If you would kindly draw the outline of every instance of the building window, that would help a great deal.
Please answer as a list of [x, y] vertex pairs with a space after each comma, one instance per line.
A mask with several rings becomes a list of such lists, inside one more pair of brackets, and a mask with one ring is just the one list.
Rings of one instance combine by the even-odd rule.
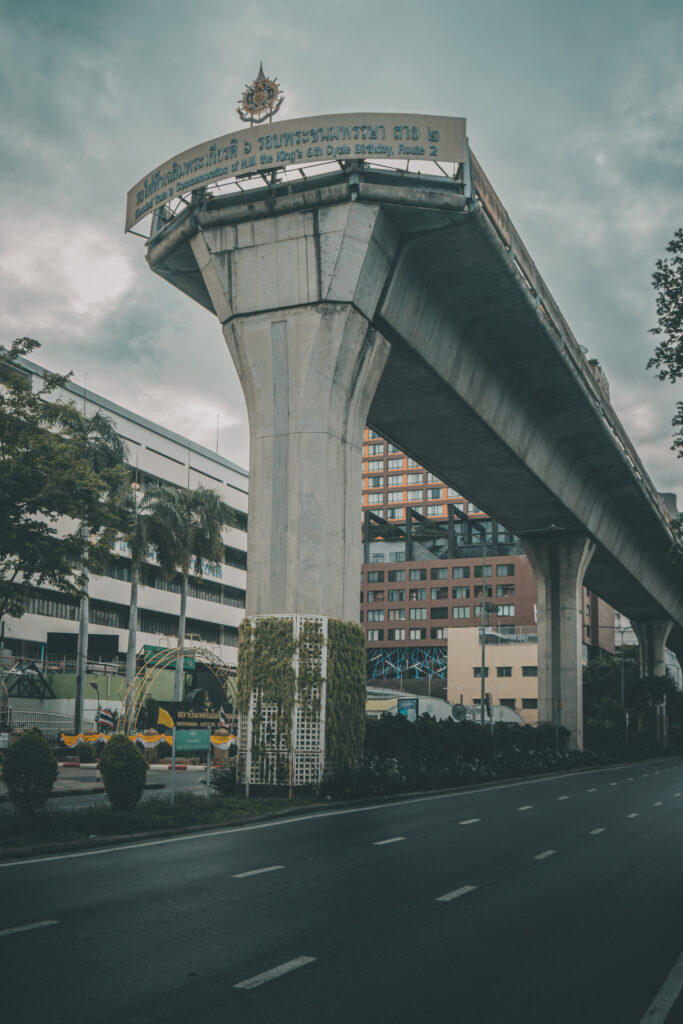
[[444, 566], [440, 567], [431, 568], [430, 573], [430, 578], [433, 580], [448, 580], [448, 568]]
[[471, 610], [469, 606], [456, 606], [452, 608], [452, 617], [455, 619], [463, 619], [470, 618]]
[[368, 428], [367, 432], [368, 434], [368, 438], [372, 440], [374, 439], [381, 438], [381, 435], [371, 428]]
[[414, 581], [426, 580], [427, 576], [426, 572], [426, 568], [420, 568], [416, 569], [409, 569], [409, 580]]
[[[394, 603], [405, 600], [405, 591], [402, 589], [390, 589], [388, 592], [388, 601]], [[389, 575], [391, 578], [391, 571]]]
[[496, 584], [496, 596], [509, 596], [515, 592], [515, 584]]
[[374, 553], [371, 557], [371, 563], [380, 563], [384, 562], [384, 555], [381, 553]]
[[398, 519], [403, 518], [404, 513], [402, 508], [395, 507], [391, 507], [386, 510], [385, 517], [387, 520], [394, 519]]
[[515, 613], [515, 605], [511, 604], [504, 604], [502, 605], [498, 605], [497, 610], [497, 615], [500, 617], [514, 617]]
[[516, 706], [516, 698], [500, 698], [499, 703], [504, 706], [514, 709]]
[[384, 609], [368, 609], [366, 615], [366, 622], [379, 622], [384, 621]]
[[439, 606], [431, 608], [431, 619], [448, 619], [448, 606]]
[[392, 475], [388, 476], [387, 481], [387, 485], [390, 487], [403, 485], [404, 479], [402, 473], [397, 475]]
[[480, 511], [479, 510], [476, 505], [471, 502], [468, 502], [467, 507], [468, 514], [469, 513], [477, 513]]
[[403, 499], [403, 491], [390, 491], [387, 496], [387, 501], [393, 503], [401, 502]]
[[408, 485], [414, 485], [422, 483], [422, 474], [418, 473], [408, 473], [406, 480]]
[[384, 448], [383, 443], [374, 443], [368, 445], [367, 450], [367, 454], [370, 456], [383, 454]]
[[384, 590], [373, 590], [367, 592], [367, 602], [384, 601]]
[[403, 468], [403, 458], [389, 458], [387, 461], [387, 470], [398, 470]]
[[428, 483], [429, 482], [439, 482], [439, 478], [434, 475], [433, 473], [429, 472], [428, 471], [426, 479]]
[[421, 501], [422, 497], [422, 491], [418, 489], [407, 490], [406, 500], [412, 502]]
[[496, 671], [497, 677], [503, 677], [507, 678], [512, 676], [512, 666], [497, 666]]
[[482, 577], [482, 574], [487, 578], [492, 576], [492, 567], [489, 563], [484, 566], [479, 564], [474, 566], [474, 576], [480, 578]]
[[409, 640], [421, 640], [426, 639], [426, 628], [411, 628], [409, 631]]
[[409, 601], [421, 601], [426, 600], [426, 588], [411, 588], [409, 591]]
[[384, 583], [384, 570], [372, 570], [367, 572], [367, 583]]
[[442, 505], [427, 505], [427, 516], [441, 516], [443, 511]]
[[388, 629], [388, 640], [390, 641], [395, 640], [393, 641], [405, 640], [405, 632], [406, 632], [404, 628], [398, 628], [394, 629]]
[[414, 608], [409, 608], [409, 616], [410, 620], [426, 620], [427, 616], [427, 611], [426, 607], [418, 607]]
[[448, 587], [432, 587], [430, 592], [431, 600], [448, 600]]
[[374, 642], [383, 641], [384, 635], [384, 629], [367, 629], [367, 636], [368, 642]]
[[[473, 667], [473, 673], [476, 678], [481, 678], [482, 674], [481, 666]], [[487, 678], [489, 674], [489, 669], [490, 668], [486, 667], [484, 673], [484, 677]]]
[[450, 498], [454, 498], [459, 496], [457, 491], [453, 488], [448, 486], [447, 491], [447, 497]]
[[405, 612], [405, 608], [393, 608], [388, 610], [388, 617], [389, 621], [404, 621], [406, 617]]
[[458, 586], [452, 588], [452, 597], [455, 599], [468, 599], [470, 596], [470, 590], [469, 586]]
[[463, 579], [470, 578], [470, 566], [454, 566], [452, 569], [452, 579]]
[[367, 500], [368, 504], [382, 504], [384, 499], [383, 498], [383, 494], [380, 492], [372, 492], [367, 495]]
[[366, 467], [366, 471], [370, 472], [383, 471], [384, 467], [384, 463], [382, 459], [368, 462]]
[[[484, 589], [482, 585], [474, 586], [474, 597], [481, 597]], [[486, 593], [486, 597], [492, 597], [492, 587], [488, 585], [485, 587]]]
[[383, 476], [372, 476], [367, 479], [366, 487], [370, 488], [378, 488], [383, 486]]
[[417, 468], [419, 465], [414, 458], [407, 457], [406, 462], [407, 467], [410, 468]]
[[501, 563], [496, 566], [496, 574], [498, 577], [509, 576], [515, 576], [515, 567], [514, 563]]
[[399, 453], [400, 449], [395, 445], [391, 443], [387, 443], [387, 451], [391, 453]]
[[388, 570], [388, 582], [401, 582], [405, 580], [405, 569], [399, 570]]
[[533, 709], [537, 709], [538, 706], [538, 702], [537, 698], [522, 698], [522, 708], [528, 710]]
[[537, 677], [538, 673], [538, 668], [535, 664], [530, 666], [522, 666], [522, 677]]
[[442, 499], [442, 488], [427, 488], [427, 500], [437, 500]]
[[447, 639], [447, 629], [444, 627], [432, 627], [430, 630], [430, 638], [433, 640], [443, 640]]

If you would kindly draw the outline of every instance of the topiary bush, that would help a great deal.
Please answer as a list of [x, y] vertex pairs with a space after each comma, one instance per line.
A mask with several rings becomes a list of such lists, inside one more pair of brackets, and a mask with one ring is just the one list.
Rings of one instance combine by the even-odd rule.
[[48, 743], [39, 732], [29, 731], [19, 736], [8, 749], [3, 766], [3, 776], [10, 800], [18, 811], [32, 814], [46, 803], [58, 774], [58, 765]]
[[80, 764], [94, 764], [96, 761], [96, 753], [94, 749], [94, 744], [80, 743], [78, 752]]
[[234, 796], [236, 792], [236, 763], [234, 762], [225, 766], [212, 769], [211, 773], [210, 786], [217, 793], [222, 796]]
[[131, 809], [139, 802], [145, 785], [147, 766], [146, 758], [131, 740], [119, 733], [112, 736], [106, 745], [100, 759], [100, 772], [109, 801], [115, 809]]

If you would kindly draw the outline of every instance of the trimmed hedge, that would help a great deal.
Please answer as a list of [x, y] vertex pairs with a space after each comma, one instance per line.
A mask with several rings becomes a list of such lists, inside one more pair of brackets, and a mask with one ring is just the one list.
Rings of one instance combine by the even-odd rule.
[[140, 800], [146, 782], [147, 762], [145, 756], [125, 735], [119, 733], [112, 736], [107, 743], [100, 759], [100, 772], [109, 801], [114, 808], [124, 810], [134, 808]]
[[8, 790], [9, 798], [18, 811], [31, 814], [44, 805], [50, 794], [58, 774], [58, 765], [49, 745], [42, 735], [36, 731], [22, 733], [10, 746], [5, 757], [3, 768], [3, 778]]

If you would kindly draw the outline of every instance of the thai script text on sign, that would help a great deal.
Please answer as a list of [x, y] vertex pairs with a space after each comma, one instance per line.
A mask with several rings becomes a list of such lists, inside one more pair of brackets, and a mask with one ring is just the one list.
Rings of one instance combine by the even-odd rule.
[[129, 230], [143, 217], [155, 211], [176, 196], [200, 186], [233, 177], [298, 164], [337, 160], [365, 159], [380, 160], [410, 159], [460, 163], [466, 159], [465, 119], [439, 116], [358, 113], [303, 118], [252, 127], [203, 143], [163, 163], [130, 190], [127, 199], [125, 230]]

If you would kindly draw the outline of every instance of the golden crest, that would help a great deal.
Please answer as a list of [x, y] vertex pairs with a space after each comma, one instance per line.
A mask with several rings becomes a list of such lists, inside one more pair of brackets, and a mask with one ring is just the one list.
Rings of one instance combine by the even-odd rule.
[[259, 124], [273, 117], [281, 107], [284, 98], [276, 79], [271, 79], [265, 76], [261, 63], [257, 77], [250, 85], [246, 85], [237, 112], [241, 120], [254, 124]]

